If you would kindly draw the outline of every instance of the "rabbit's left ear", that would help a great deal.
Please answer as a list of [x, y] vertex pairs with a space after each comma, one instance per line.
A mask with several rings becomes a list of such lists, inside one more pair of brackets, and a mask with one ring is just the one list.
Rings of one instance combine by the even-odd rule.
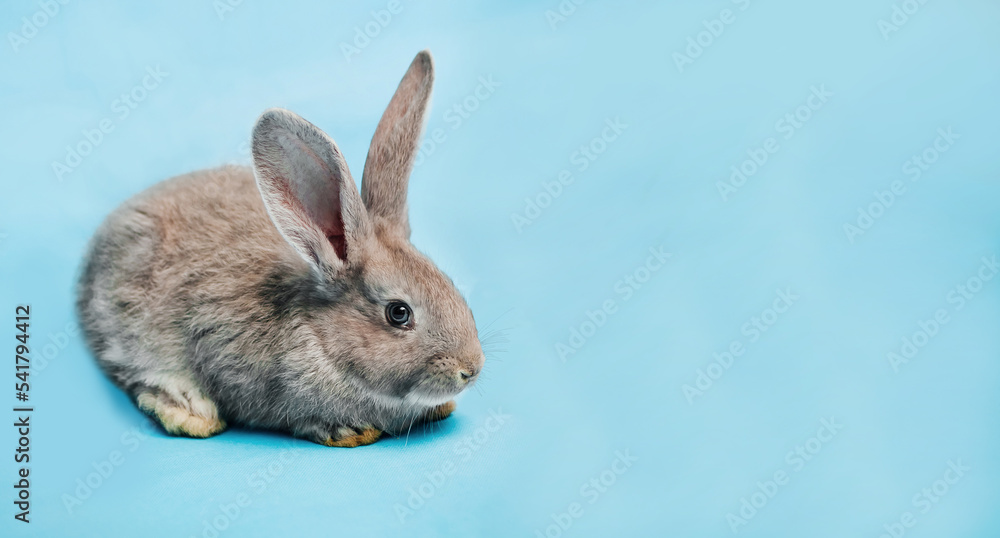
[[429, 51], [424, 50], [417, 54], [400, 83], [378, 125], [370, 146], [362, 177], [362, 199], [377, 229], [399, 234], [408, 238], [410, 232], [407, 213], [407, 184], [418, 149], [433, 83], [433, 63]]
[[338, 273], [352, 263], [360, 263], [363, 258], [363, 246], [370, 234], [369, 220], [348, 168], [337, 145], [320, 129], [290, 111], [275, 108], [264, 111], [253, 129], [252, 146], [254, 173], [264, 204], [273, 223], [289, 244], [321, 274]]

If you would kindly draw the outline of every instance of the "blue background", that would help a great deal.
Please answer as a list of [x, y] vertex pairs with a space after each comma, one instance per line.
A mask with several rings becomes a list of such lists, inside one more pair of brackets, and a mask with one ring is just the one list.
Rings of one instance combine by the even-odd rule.
[[[1000, 531], [1000, 281], [985, 282], [960, 309], [953, 293], [1000, 250], [1000, 32], [1000, 5], [991, 0], [929, 1], [891, 31], [892, 1], [587, 2], [553, 23], [557, 2], [409, 2], [355, 55], [342, 50], [387, 2], [245, 2], [220, 14], [211, 0], [182, 2], [70, 2], [18, 47], [7, 33], [1, 48], [3, 121], [0, 125], [0, 274], [5, 346], [13, 347], [15, 304], [32, 307], [31, 524], [12, 519], [14, 428], [0, 427], [3, 536], [265, 536], [314, 534], [435, 536], [730, 536], [879, 536], [910, 511], [905, 536], [996, 536]], [[86, 242], [105, 215], [129, 196], [164, 178], [229, 162], [249, 163], [246, 141], [257, 114], [271, 106], [289, 107], [332, 134], [359, 179], [373, 129], [413, 54], [426, 47], [434, 53], [438, 78], [427, 132], [442, 128], [445, 140], [425, 150], [410, 189], [412, 237], [463, 289], [487, 338], [488, 364], [478, 388], [461, 397], [454, 417], [431, 428], [355, 450], [330, 449], [275, 434], [234, 429], [208, 440], [175, 439], [158, 432], [98, 370], [73, 324], [73, 285]], [[106, 117], [115, 126], [72, 172], [58, 178], [52, 167]], [[724, 199], [717, 186], [772, 136], [778, 148], [752, 177]], [[893, 369], [888, 357], [940, 310], [949, 318], [909, 362]], [[157, 67], [169, 74], [123, 119], [112, 103]], [[858, 236], [844, 232], [896, 180], [907, 189]], [[691, 63], [678, 67], [677, 56], [726, 8], [733, 17]], [[915, 180], [903, 168], [949, 128], [959, 137]], [[970, 468], [926, 513], [915, 497], [944, 477], [950, 461]], [[0, 6], [0, 31], [17, 33], [41, 6], [20, 0]], [[747, 519], [735, 524], [744, 499], [761, 504], [759, 481], [774, 494]], [[13, 404], [13, 360], [4, 360], [0, 400]], [[735, 341], [745, 350], [726, 370], [710, 366]], [[642, 270], [654, 246], [673, 254], [653, 273]], [[786, 312], [771, 317], [778, 289], [799, 296]], [[794, 113], [809, 117], [788, 139], [777, 122]], [[616, 117], [625, 127], [611, 143], [593, 142]], [[833, 94], [816, 110], [799, 109], [822, 86]], [[755, 316], [774, 322], [754, 341], [746, 328]], [[684, 395], [710, 369], [715, 378], [701, 396]], [[597, 328], [586, 322], [607, 300], [615, 309]], [[581, 171], [580, 145], [604, 150]], [[556, 197], [547, 194], [563, 169], [573, 174]], [[475, 98], [480, 76], [500, 84]], [[843, 429], [813, 439], [831, 417]], [[806, 462], [794, 455], [797, 445], [819, 451]], [[589, 336], [566, 354], [574, 328]], [[767, 483], [778, 471], [788, 477], [775, 493]], [[475, 108], [457, 122], [454, 105]], [[626, 275], [644, 279], [626, 294]], [[636, 459], [623, 469], [617, 451]], [[604, 478], [603, 493], [584, 484]]]

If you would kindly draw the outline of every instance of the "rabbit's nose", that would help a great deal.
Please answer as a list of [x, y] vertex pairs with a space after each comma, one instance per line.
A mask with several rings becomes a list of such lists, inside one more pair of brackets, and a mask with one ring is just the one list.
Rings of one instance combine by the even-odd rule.
[[472, 364], [465, 365], [458, 370], [458, 378], [461, 383], [468, 383], [477, 376], [481, 369], [482, 363], [478, 361], [472, 361]]

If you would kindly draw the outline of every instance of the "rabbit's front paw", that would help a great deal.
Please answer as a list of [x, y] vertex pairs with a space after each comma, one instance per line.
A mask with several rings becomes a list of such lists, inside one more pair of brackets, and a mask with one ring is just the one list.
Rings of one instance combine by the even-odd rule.
[[456, 407], [456, 402], [453, 400], [429, 409], [423, 416], [423, 421], [426, 423], [442, 420], [450, 416]]
[[332, 433], [326, 438], [320, 443], [330, 447], [345, 447], [350, 448], [372, 444], [380, 438], [383, 432], [370, 425], [366, 425], [358, 428], [342, 427], [336, 427]]

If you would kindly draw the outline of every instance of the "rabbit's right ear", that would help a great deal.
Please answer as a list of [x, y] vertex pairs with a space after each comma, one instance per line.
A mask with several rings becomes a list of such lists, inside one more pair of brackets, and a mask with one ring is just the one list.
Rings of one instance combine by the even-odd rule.
[[371, 232], [371, 224], [353, 179], [341, 153], [334, 142], [318, 128], [292, 112], [275, 108], [264, 112], [255, 125], [252, 137], [252, 159], [257, 185], [271, 220], [285, 239], [294, 247], [303, 258], [321, 272], [338, 272], [346, 266], [361, 259], [362, 246]]
[[362, 197], [369, 213], [378, 229], [394, 232], [408, 238], [410, 233], [407, 211], [407, 184], [419, 147], [421, 135], [430, 99], [434, 77], [433, 62], [429, 51], [425, 50], [417, 54], [409, 67], [378, 124], [369, 149], [362, 177]]

